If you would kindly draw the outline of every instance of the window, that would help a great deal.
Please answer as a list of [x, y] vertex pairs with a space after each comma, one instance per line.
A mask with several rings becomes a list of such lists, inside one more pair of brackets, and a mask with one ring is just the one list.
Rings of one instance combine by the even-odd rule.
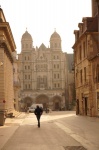
[[27, 66], [25, 66], [25, 69], [27, 69]]
[[82, 70], [80, 70], [80, 80], [82, 84]]
[[25, 89], [27, 89], [27, 84], [25, 84]]
[[85, 59], [85, 54], [86, 56], [85, 51], [85, 42], [83, 42], [83, 55]]
[[86, 83], [86, 67], [84, 67], [84, 80]]
[[96, 75], [97, 81], [99, 84], [99, 65], [97, 65], [96, 70]]
[[58, 87], [59, 89], [60, 85], [58, 82]]
[[57, 64], [57, 68], [59, 68], [59, 64]]
[[13, 68], [13, 73], [15, 73], [15, 68]]
[[82, 58], [82, 53], [81, 55], [82, 51], [81, 46], [79, 48], [79, 55], [80, 61]]
[[54, 85], [55, 89], [56, 87], [56, 82]]
[[28, 79], [30, 79], [30, 75], [28, 75]]
[[57, 76], [59, 80], [59, 73]]
[[55, 43], [55, 49], [57, 47], [57, 43]]
[[31, 86], [30, 85], [29, 83], [29, 90]]
[[25, 75], [25, 79], [27, 79], [27, 75]]
[[56, 78], [56, 74], [54, 74], [54, 78]]
[[55, 55], [53, 57], [55, 60]]

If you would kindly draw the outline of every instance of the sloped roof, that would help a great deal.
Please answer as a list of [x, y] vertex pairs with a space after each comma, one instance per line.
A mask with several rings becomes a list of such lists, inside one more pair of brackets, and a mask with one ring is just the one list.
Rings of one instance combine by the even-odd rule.
[[46, 49], [46, 46], [42, 43], [39, 48], [39, 49], [44, 50]]

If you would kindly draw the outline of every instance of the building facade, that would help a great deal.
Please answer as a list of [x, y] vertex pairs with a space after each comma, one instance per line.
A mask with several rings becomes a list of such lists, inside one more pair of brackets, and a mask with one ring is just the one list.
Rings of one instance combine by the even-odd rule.
[[82, 19], [82, 23], [80, 23], [78, 24], [79, 30], [75, 30], [74, 32], [75, 36], [75, 42], [73, 46], [74, 50], [74, 54], [75, 70], [75, 79], [76, 97], [76, 113], [78, 114], [92, 116], [99, 116], [99, 66], [99, 37], [98, 39], [99, 34], [98, 25], [99, 27], [98, 20], [98, 7], [97, 2], [99, 1], [92, 0], [92, 17], [86, 17]]
[[42, 103], [45, 109], [47, 106], [53, 110], [56, 110], [65, 109], [66, 105], [65, 92], [67, 84], [67, 80], [66, 57], [66, 53], [63, 52], [61, 46], [61, 38], [59, 34], [56, 31], [51, 35], [50, 40], [50, 47], [47, 48], [42, 42], [41, 46], [38, 48], [39, 47], [34, 48], [33, 45], [33, 40], [31, 35], [30, 35], [27, 30], [22, 36], [21, 43], [21, 52], [18, 56], [18, 65], [20, 81], [21, 85], [20, 98], [20, 104], [21, 110], [24, 110], [26, 106], [27, 107], [31, 106], [31, 104], [36, 103]]
[[18, 62], [17, 57], [17, 52], [16, 51], [12, 53], [13, 57], [13, 62], [14, 60], [13, 65], [13, 80], [14, 94], [14, 108], [16, 111], [20, 111], [20, 108], [19, 103], [20, 99], [19, 98], [21, 85], [20, 82], [18, 70], [18, 65], [17, 60]]
[[14, 52], [16, 47], [11, 30], [9, 23], [6, 20], [2, 9], [0, 7], [0, 65], [1, 63], [0, 68], [0, 111], [2, 111], [7, 110], [8, 114], [9, 112], [13, 112], [14, 108], [14, 96], [13, 79], [13, 61], [12, 52]]

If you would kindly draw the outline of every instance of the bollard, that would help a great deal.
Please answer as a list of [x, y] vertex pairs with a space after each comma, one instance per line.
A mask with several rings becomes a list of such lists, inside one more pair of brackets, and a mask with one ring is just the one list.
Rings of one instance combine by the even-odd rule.
[[4, 111], [0, 111], [0, 126], [3, 126], [5, 124], [5, 120], [6, 116], [5, 118], [5, 112]]

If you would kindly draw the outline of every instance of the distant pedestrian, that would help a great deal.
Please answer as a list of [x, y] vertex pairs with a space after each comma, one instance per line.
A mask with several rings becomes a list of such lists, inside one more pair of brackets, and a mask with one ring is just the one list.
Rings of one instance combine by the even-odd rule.
[[38, 123], [38, 127], [40, 128], [40, 118], [43, 112], [43, 108], [40, 108], [38, 104], [34, 112], [35, 116], [36, 115]]

